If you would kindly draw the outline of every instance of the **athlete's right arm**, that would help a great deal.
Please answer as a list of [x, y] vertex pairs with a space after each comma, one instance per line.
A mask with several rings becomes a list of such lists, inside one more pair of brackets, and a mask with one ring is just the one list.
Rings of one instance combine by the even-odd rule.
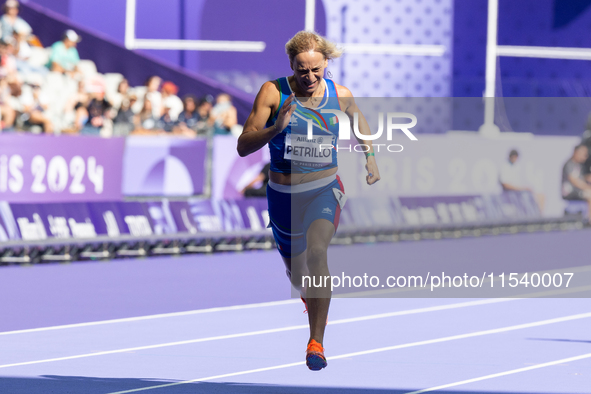
[[271, 127], [265, 128], [268, 119], [271, 117], [273, 109], [278, 107], [280, 100], [280, 95], [278, 87], [272, 82], [266, 82], [261, 88], [255, 100], [252, 111], [244, 125], [243, 131], [238, 140], [237, 149], [238, 153], [242, 157], [246, 156], [258, 150], [268, 143], [273, 138], [287, 127], [292, 114], [295, 109], [295, 105], [291, 105], [295, 99], [293, 94], [286, 100], [280, 110], [275, 124]]

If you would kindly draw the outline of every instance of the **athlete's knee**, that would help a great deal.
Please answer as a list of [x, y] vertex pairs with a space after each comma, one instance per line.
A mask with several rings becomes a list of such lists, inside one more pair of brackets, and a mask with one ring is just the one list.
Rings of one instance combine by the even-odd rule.
[[312, 245], [309, 245], [307, 251], [307, 264], [308, 266], [312, 265], [316, 265], [323, 262], [326, 262], [327, 256], [327, 246], [320, 244], [316, 244]]

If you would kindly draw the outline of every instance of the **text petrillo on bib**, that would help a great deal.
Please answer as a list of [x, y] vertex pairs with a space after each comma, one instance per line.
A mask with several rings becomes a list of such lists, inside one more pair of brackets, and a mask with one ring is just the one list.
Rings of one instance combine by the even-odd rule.
[[335, 142], [335, 135], [313, 135], [312, 139], [307, 138], [307, 135], [301, 134], [295, 134], [287, 133], [285, 136], [284, 160], [290, 160], [294, 166], [306, 166], [316, 168], [328, 166], [332, 163], [333, 146]]

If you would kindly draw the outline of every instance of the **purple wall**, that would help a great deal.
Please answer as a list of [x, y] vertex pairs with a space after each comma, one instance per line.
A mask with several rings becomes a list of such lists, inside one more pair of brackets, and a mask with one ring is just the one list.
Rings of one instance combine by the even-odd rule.
[[[261, 72], [277, 77], [291, 74], [289, 62], [285, 53], [285, 44], [297, 31], [304, 30], [305, 12], [305, 1], [261, 0], [238, 1], [232, 0], [208, 0], [205, 4], [201, 26], [200, 35], [202, 39], [214, 39], [260, 41], [266, 41], [266, 49], [261, 53], [204, 52], [200, 54], [199, 70], [202, 72], [237, 69]], [[316, 14], [315, 29], [322, 35], [326, 35], [326, 19], [323, 5], [321, 0], [316, 0]], [[231, 13], [224, 11], [232, 9]]]
[[60, 14], [69, 18], [70, 14], [70, 0], [35, 0], [34, 3], [38, 4], [44, 7]]
[[[290, 71], [284, 49], [285, 42], [296, 32], [304, 29], [305, 0], [298, 0], [287, 2], [280, 0], [253, 0], [245, 1], [223, 0], [138, 0], [136, 16], [136, 37], [150, 39], [214, 39], [266, 41], [268, 46], [263, 53], [238, 53], [150, 50], [141, 51], [157, 58], [188, 69], [199, 72], [232, 70], [237, 69], [273, 75], [274, 77], [283, 76]], [[103, 0], [99, 2], [90, 2], [86, 0], [34, 0], [35, 3], [68, 17], [77, 23], [105, 34], [117, 42], [124, 44], [125, 24], [125, 0]], [[316, 0], [316, 30], [322, 34], [326, 33], [326, 18], [322, 0]], [[269, 31], [276, 33], [269, 37]]]
[[[498, 41], [500, 45], [507, 45], [581, 47], [591, 48], [591, 0], [562, 1], [558, 0], [499, 0], [499, 18]], [[591, 91], [591, 70], [587, 61], [501, 57], [499, 61], [502, 84], [502, 95], [509, 97], [552, 97], [569, 96], [573, 97], [588, 96]], [[453, 68], [454, 81], [453, 92], [454, 97], [481, 96], [484, 90], [485, 55], [487, 16], [487, 0], [455, 0]]]

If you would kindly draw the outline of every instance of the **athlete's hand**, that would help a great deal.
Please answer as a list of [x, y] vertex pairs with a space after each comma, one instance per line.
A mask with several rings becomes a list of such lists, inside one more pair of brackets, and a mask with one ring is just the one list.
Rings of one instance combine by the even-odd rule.
[[380, 176], [379, 172], [375, 158], [375, 156], [370, 156], [367, 158], [367, 162], [365, 166], [365, 167], [368, 172], [368, 175], [366, 176], [366, 180], [369, 186], [375, 183], [379, 180], [380, 180]]
[[290, 122], [291, 117], [296, 108], [295, 101], [295, 95], [293, 92], [285, 101], [279, 112], [275, 125], [277, 133], [281, 133], [288, 125]]

